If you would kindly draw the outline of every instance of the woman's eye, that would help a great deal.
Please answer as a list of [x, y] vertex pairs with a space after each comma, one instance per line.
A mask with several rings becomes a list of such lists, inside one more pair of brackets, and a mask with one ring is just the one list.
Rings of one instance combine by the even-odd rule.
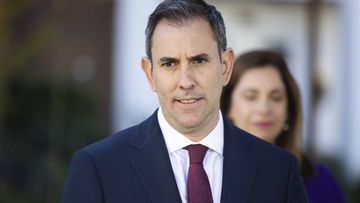
[[256, 96], [254, 95], [244, 95], [244, 98], [249, 101], [254, 101], [256, 98]]
[[272, 94], [270, 97], [271, 100], [275, 102], [281, 102], [284, 98], [286, 96], [280, 93], [274, 93], [276, 94]]
[[272, 96], [271, 99], [276, 102], [279, 102], [283, 100], [283, 96], [279, 95], [275, 95], [277, 96]]

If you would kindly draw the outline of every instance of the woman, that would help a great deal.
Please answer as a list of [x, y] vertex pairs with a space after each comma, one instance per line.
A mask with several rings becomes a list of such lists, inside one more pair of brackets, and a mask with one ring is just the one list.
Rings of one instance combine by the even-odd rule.
[[242, 55], [235, 60], [234, 68], [230, 82], [224, 89], [221, 99], [221, 108], [224, 114], [238, 127], [260, 138], [277, 145], [293, 153], [298, 159], [301, 165], [301, 170], [305, 183], [310, 203], [324, 202], [329, 203], [340, 203], [345, 202], [341, 191], [328, 169], [323, 165], [319, 163], [312, 163], [301, 151], [302, 116], [300, 92], [296, 83], [289, 70], [285, 61], [281, 55], [268, 51], [252, 51]]

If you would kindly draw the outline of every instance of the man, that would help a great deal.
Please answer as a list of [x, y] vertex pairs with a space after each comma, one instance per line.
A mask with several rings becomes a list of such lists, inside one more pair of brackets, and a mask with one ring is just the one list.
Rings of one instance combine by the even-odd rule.
[[225, 27], [220, 13], [213, 7], [200, 0], [166, 0], [159, 5], [151, 15], [146, 30], [146, 45], [147, 57], [142, 58], [142, 66], [152, 89], [158, 96], [160, 107], [151, 117], [138, 125], [125, 130], [78, 151], [73, 156], [70, 167], [70, 174], [65, 186], [62, 199], [62, 203], [140, 203], [144, 202], [165, 203], [173, 203], [188, 202], [192, 203], [209, 202], [222, 203], [245, 202], [272, 202], [276, 203], [287, 202], [307, 202], [305, 193], [295, 157], [256, 138], [233, 126], [220, 112], [220, 97], [223, 87], [228, 83], [232, 70], [234, 55], [233, 51], [226, 47]]

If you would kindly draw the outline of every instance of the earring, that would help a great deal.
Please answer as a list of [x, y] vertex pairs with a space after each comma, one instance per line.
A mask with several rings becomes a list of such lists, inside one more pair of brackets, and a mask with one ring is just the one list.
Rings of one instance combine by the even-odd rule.
[[289, 125], [286, 121], [286, 123], [284, 123], [283, 127], [283, 131], [288, 131], [289, 129]]

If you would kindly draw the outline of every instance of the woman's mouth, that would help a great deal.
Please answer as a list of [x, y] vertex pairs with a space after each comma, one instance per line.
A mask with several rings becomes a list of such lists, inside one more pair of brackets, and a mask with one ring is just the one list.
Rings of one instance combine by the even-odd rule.
[[272, 124], [272, 122], [270, 121], [256, 121], [258, 122], [254, 122], [254, 125], [259, 128], [267, 128], [271, 126]]

